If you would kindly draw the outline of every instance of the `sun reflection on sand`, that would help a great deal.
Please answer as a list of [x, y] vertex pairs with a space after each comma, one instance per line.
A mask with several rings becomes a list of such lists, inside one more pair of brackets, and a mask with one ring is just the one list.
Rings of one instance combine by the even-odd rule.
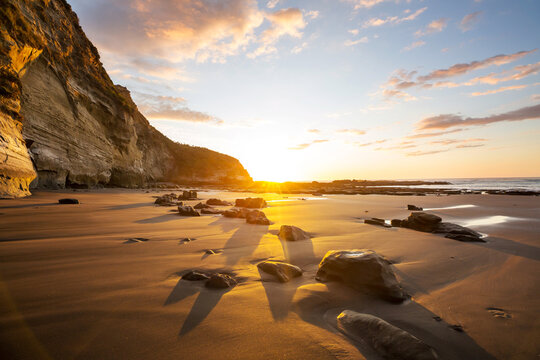
[[521, 220], [518, 218], [513, 217], [498, 215], [494, 215], [496, 216], [492, 216], [484, 217], [472, 220], [469, 221], [464, 224], [465, 227], [475, 226], [494, 225], [507, 222], [510, 221]]

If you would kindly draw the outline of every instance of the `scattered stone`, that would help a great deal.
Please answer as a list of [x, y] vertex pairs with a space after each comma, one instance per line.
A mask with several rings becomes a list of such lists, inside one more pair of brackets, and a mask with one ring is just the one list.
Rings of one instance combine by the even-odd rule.
[[235, 204], [236, 207], [251, 208], [263, 208], [267, 206], [267, 205], [266, 201], [262, 198], [247, 198], [243, 199], [236, 199]]
[[241, 208], [242, 209], [234, 208], [232, 209], [230, 209], [223, 212], [223, 216], [231, 218], [246, 218], [246, 217], [248, 210]]
[[445, 238], [447, 238], [463, 242], [487, 242], [481, 238], [475, 236], [463, 234], [456, 234], [450, 233], [445, 235]]
[[430, 360], [438, 359], [438, 355], [433, 348], [411, 334], [393, 325], [378, 317], [368, 314], [355, 312], [350, 310], [345, 310], [338, 315], [337, 320], [338, 328], [343, 332], [354, 339], [358, 339], [370, 346], [374, 351], [384, 359], [407, 360]]
[[264, 225], [270, 225], [270, 222], [266, 216], [264, 212], [257, 210], [251, 210], [253, 211], [249, 211], [246, 215], [246, 222], [251, 224]]
[[182, 280], [193, 281], [201, 281], [208, 280], [210, 277], [208, 275], [201, 272], [199, 272], [195, 270], [192, 270], [182, 276]]
[[442, 318], [438, 316], [433, 316], [433, 319], [438, 322], [441, 322], [442, 320]]
[[388, 261], [383, 257], [371, 250], [361, 249], [357, 250], [328, 251], [322, 260], [316, 275], [316, 279], [323, 282], [335, 280], [361, 291], [365, 291], [379, 296], [389, 301], [400, 302], [408, 297], [400, 285]]
[[177, 196], [173, 193], [169, 193], [171, 194], [165, 194], [161, 196], [160, 196], [155, 200], [155, 204], [157, 205], [164, 206], [173, 206], [178, 205], [177, 198]]
[[402, 220], [398, 219], [392, 219], [391, 222], [391, 226], [394, 227], [401, 227]]
[[366, 219], [365, 218], [364, 223], [374, 225], [381, 226], [389, 228], [392, 227], [391, 225], [386, 223], [384, 219], [374, 218], [370, 218], [372, 219]]
[[63, 199], [59, 199], [58, 202], [60, 204], [79, 204], [79, 203], [78, 199], [69, 198], [65, 198]]
[[422, 207], [418, 207], [414, 205], [407, 205], [407, 209], [413, 211], [423, 211], [423, 208]]
[[194, 209], [206, 209], [211, 208], [211, 206], [203, 203], [201, 202], [200, 202], [194, 206]]
[[507, 319], [511, 319], [512, 317], [512, 315], [504, 309], [492, 307], [485, 308], [492, 316], [496, 318]]
[[197, 198], [197, 192], [192, 190], [186, 191], [188, 190], [184, 190], [182, 193], [182, 195], [178, 196], [178, 200], [196, 200]]
[[449, 325], [449, 327], [458, 332], [464, 332], [464, 330], [462, 326], [457, 324], [455, 325]]
[[409, 217], [401, 222], [401, 227], [404, 227], [420, 231], [426, 232], [430, 232], [434, 231], [442, 220], [439, 216], [423, 212], [412, 212]]
[[265, 272], [276, 276], [280, 282], [289, 282], [292, 278], [301, 276], [303, 272], [300, 268], [294, 265], [279, 261], [268, 260], [257, 264], [257, 267], [261, 270]]
[[436, 233], [444, 233], [457, 234], [470, 235], [475, 237], [479, 237], [483, 236], [479, 233], [471, 229], [456, 224], [450, 223], [442, 222], [437, 225], [433, 232]]
[[207, 249], [203, 252], [207, 255], [213, 255], [218, 254], [222, 252], [222, 250], [216, 249]]
[[197, 239], [191, 238], [186, 238], [188, 237], [180, 239], [179, 243], [182, 244], [190, 242], [195, 240]]
[[225, 274], [217, 273], [218, 274], [213, 274], [207, 282], [206, 282], [205, 286], [209, 288], [216, 288], [220, 289], [234, 287], [237, 283], [237, 282], [234, 278], [229, 275]]
[[211, 215], [223, 214], [224, 211], [222, 210], [217, 209], [213, 208], [205, 208], [201, 209], [201, 214], [213, 214]]
[[206, 202], [207, 205], [222, 206], [232, 206], [232, 203], [230, 202], [214, 198], [210, 198], [212, 199], [208, 199]]
[[145, 242], [149, 240], [148, 238], [136, 237], [132, 238], [130, 238], [126, 241], [131, 242]]
[[299, 228], [295, 226], [287, 225], [282, 225], [281, 227], [278, 235], [280, 239], [288, 241], [294, 241], [307, 240], [311, 238], [311, 236], [306, 232]]
[[189, 206], [178, 206], [178, 209], [179, 215], [184, 216], [200, 216], [200, 215], [193, 207]]

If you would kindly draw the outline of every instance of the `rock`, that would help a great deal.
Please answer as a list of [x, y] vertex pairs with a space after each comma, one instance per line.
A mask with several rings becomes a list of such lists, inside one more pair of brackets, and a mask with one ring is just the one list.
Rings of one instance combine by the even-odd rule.
[[269, 221], [264, 213], [264, 212], [257, 210], [251, 210], [253, 211], [249, 211], [246, 215], [246, 222], [251, 224], [264, 225], [270, 225], [270, 221]]
[[371, 250], [362, 249], [356, 250], [328, 251], [320, 264], [316, 275], [316, 279], [323, 282], [327, 281], [336, 280], [356, 289], [376, 295], [390, 301], [400, 302], [406, 299], [406, 295], [396, 278], [394, 273], [386, 259]]
[[58, 202], [60, 204], [79, 204], [79, 201], [77, 199], [69, 198], [65, 198], [63, 199], [59, 199]]
[[232, 208], [234, 209], [227, 210], [222, 213], [224, 215], [223, 216], [231, 218], [246, 218], [248, 210], [244, 209]]
[[130, 238], [126, 241], [129, 242], [145, 242], [149, 240], [148, 238], [136, 237], [132, 238]]
[[230, 275], [218, 273], [219, 274], [213, 274], [210, 278], [206, 283], [205, 286], [209, 288], [216, 288], [220, 289], [234, 287], [237, 283], [237, 281], [232, 277]]
[[427, 232], [431, 232], [435, 230], [442, 219], [438, 216], [431, 214], [423, 212], [412, 212], [409, 217], [401, 222], [401, 227], [404, 227], [420, 231]]
[[460, 234], [473, 236], [479, 238], [483, 235], [471, 229], [456, 224], [450, 223], [442, 222], [437, 225], [437, 227], [432, 232], [437, 233]]
[[222, 250], [214, 249], [207, 249], [203, 252], [207, 255], [213, 255], [218, 254], [222, 252]]
[[486, 242], [486, 241], [479, 237], [473, 236], [474, 235], [460, 234], [456, 234], [450, 233], [445, 235], [445, 238], [453, 239], [454, 240], [465, 242]]
[[423, 208], [422, 207], [418, 207], [414, 205], [407, 205], [407, 209], [413, 211], [423, 211]]
[[214, 198], [210, 198], [212, 199], [208, 199], [206, 202], [207, 205], [222, 206], [232, 206], [232, 203], [222, 200]]
[[194, 206], [194, 209], [207, 209], [212, 207], [208, 205], [201, 202], [200, 202]]
[[343, 332], [354, 339], [360, 340], [372, 348], [381, 358], [394, 360], [433, 360], [438, 359], [438, 355], [433, 348], [411, 334], [375, 316], [368, 314], [355, 312], [350, 310], [345, 310], [338, 315], [337, 320], [338, 328]]
[[185, 189], [182, 194], [177, 198], [180, 200], [196, 200], [197, 198], [197, 192], [192, 190], [186, 191]]
[[183, 244], [194, 241], [195, 240], [197, 239], [191, 238], [186, 238], [188, 237], [180, 239], [179, 244]]
[[217, 209], [213, 208], [205, 208], [201, 209], [201, 214], [207, 214], [214, 215], [223, 214], [224, 211], [222, 210]]
[[262, 208], [267, 206], [267, 205], [266, 201], [262, 198], [248, 198], [244, 199], [236, 199], [235, 204], [236, 207], [253, 208]]
[[193, 207], [189, 206], [178, 206], [178, 209], [179, 215], [184, 216], [200, 216], [200, 215]]
[[287, 225], [282, 225], [281, 227], [278, 235], [280, 239], [288, 241], [294, 241], [307, 240], [311, 238], [311, 236], [306, 232], [299, 228], [295, 226]]
[[265, 272], [276, 276], [280, 282], [289, 282], [292, 278], [301, 276], [303, 272], [300, 268], [294, 265], [279, 261], [268, 260], [257, 264], [257, 267], [261, 270]]
[[208, 280], [210, 277], [207, 275], [201, 272], [199, 272], [195, 270], [192, 270], [188, 272], [185, 274], [181, 276], [182, 280], [193, 281], [199, 281]]
[[391, 222], [391, 226], [394, 227], [401, 227], [402, 220], [398, 219], [392, 219]]
[[171, 194], [165, 194], [161, 196], [160, 196], [156, 199], [154, 204], [162, 206], [172, 206], [179, 205], [177, 201], [177, 196], [173, 193], [169, 193]]
[[364, 223], [374, 225], [386, 227], [391, 228], [389, 227], [393, 227], [391, 225], [386, 223], [384, 219], [372, 218], [370, 219], [366, 219], [365, 218]]

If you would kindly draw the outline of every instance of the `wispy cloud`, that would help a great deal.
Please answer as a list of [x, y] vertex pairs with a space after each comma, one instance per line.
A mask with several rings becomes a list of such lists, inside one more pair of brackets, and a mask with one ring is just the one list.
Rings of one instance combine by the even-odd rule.
[[401, 17], [397, 16], [391, 16], [384, 18], [376, 18], [378, 17], [371, 18], [364, 22], [362, 26], [364, 28], [374, 27], [378, 27], [387, 24], [399, 24], [407, 21], [411, 21], [415, 19], [421, 14], [427, 10], [427, 7], [425, 7], [415, 11], [415, 12], [409, 15]]
[[365, 147], [367, 146], [379, 144], [384, 143], [389, 140], [385, 139], [381, 139], [383, 140], [378, 140], [376, 141], [363, 143], [357, 142], [354, 143], [354, 145], [361, 147]]
[[330, 140], [324, 139], [320, 139], [307, 143], [300, 144], [292, 147], [287, 148], [290, 150], [302, 150], [307, 148], [315, 144], [328, 142]]
[[462, 144], [471, 143], [484, 142], [488, 140], [484, 138], [470, 138], [468, 139], [447, 139], [431, 141], [430, 144], [448, 145], [453, 144]]
[[439, 150], [434, 150], [422, 151], [418, 151], [410, 152], [405, 155], [409, 156], [419, 156], [435, 154], [449, 151], [451, 149], [441, 149]]
[[465, 15], [463, 18], [460, 23], [460, 27], [463, 32], [465, 32], [471, 30], [474, 25], [478, 22], [479, 18], [482, 13], [482, 11], [478, 11]]
[[346, 133], [358, 135], [362, 135], [366, 134], [366, 132], [365, 130], [357, 129], [338, 129], [340, 130], [336, 130], [336, 132], [341, 133]]
[[346, 40], [344, 43], [345, 46], [353, 46], [361, 43], [365, 43], [369, 42], [369, 40], [367, 36], [365, 36], [357, 40]]
[[318, 18], [320, 14], [320, 12], [316, 10], [313, 10], [305, 12], [305, 17], [309, 19], [313, 20]]
[[420, 41], [416, 41], [409, 45], [403, 48], [403, 51], [409, 51], [415, 48], [420, 47], [426, 44], [426, 42], [421, 40]]
[[464, 117], [460, 115], [450, 114], [443, 114], [423, 119], [417, 123], [417, 130], [441, 129], [445, 129], [458, 126], [479, 126], [499, 122], [508, 122], [537, 119], [540, 119], [540, 104], [522, 108], [512, 111], [500, 114], [483, 117]]
[[411, 139], [425, 138], [432, 137], [436, 137], [452, 133], [460, 132], [464, 130], [462, 129], [454, 129], [452, 130], [435, 132], [427, 133], [420, 133], [407, 136], [406, 137], [406, 138]]
[[445, 18], [442, 18], [435, 20], [430, 23], [423, 29], [418, 30], [415, 34], [416, 37], [420, 37], [440, 32], [446, 27], [449, 19]]
[[281, 0], [269, 0], [266, 5], [267, 7], [271, 9], [276, 7]]
[[378, 4], [385, 2], [398, 2], [398, 0], [343, 0], [354, 5], [355, 10], [363, 8], [370, 8]]
[[319, 129], [308, 129], [308, 132], [317, 134], [321, 132]]
[[469, 95], [473, 96], [481, 96], [494, 94], [507, 91], [515, 90], [519, 90], [527, 87], [530, 85], [516, 85], [512, 86], [509, 86], [497, 88], [498, 89], [489, 90], [481, 92], [474, 92]]

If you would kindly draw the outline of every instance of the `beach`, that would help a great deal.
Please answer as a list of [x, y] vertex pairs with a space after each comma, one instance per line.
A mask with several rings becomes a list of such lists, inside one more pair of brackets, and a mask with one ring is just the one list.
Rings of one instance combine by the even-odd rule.
[[[335, 326], [337, 314], [346, 309], [377, 316], [419, 338], [433, 348], [441, 359], [532, 359], [540, 355], [540, 308], [538, 275], [540, 271], [540, 198], [536, 196], [480, 195], [433, 196], [261, 194], [198, 190], [198, 199], [184, 202], [189, 206], [213, 197], [230, 201], [240, 198], [264, 197], [269, 205], [262, 210], [273, 224], [269, 226], [248, 224], [243, 220], [214, 215], [183, 217], [174, 212], [176, 208], [153, 205], [158, 191], [107, 189], [68, 191], [37, 191], [29, 198], [0, 201], [0, 347], [4, 359], [337, 359], [379, 358]], [[328, 250], [371, 249], [389, 259], [396, 276], [411, 298], [400, 304], [385, 302], [336, 282], [321, 283], [314, 278], [320, 262]], [[438, 235], [401, 228], [385, 228], [363, 223], [367, 218], [404, 219], [409, 215], [408, 204], [415, 204], [451, 223], [467, 226], [485, 235], [486, 243], [464, 243]], [[198, 282], [185, 281], [179, 277], [189, 269], [228, 272], [239, 280], [235, 287], [223, 290], [208, 289]], [[282, 284], [258, 269], [256, 264], [267, 259], [284, 260], [301, 268], [304, 275]], [[277, 234], [281, 225], [295, 225], [311, 234], [312, 239], [293, 242], [281, 241]], [[59, 205], [59, 198], [77, 198], [81, 204]], [[212, 248], [217, 254], [205, 253]]]

